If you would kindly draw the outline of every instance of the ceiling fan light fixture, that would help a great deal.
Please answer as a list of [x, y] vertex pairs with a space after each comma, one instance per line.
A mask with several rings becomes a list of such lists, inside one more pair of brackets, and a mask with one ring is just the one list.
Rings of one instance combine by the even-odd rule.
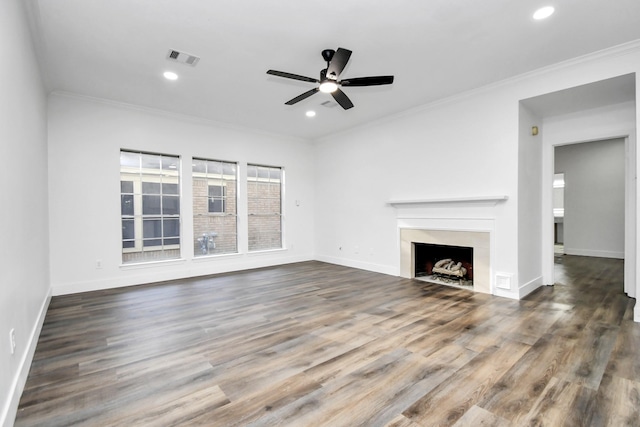
[[534, 12], [533, 18], [536, 20], [542, 20], [547, 18], [553, 14], [555, 10], [554, 7], [550, 6], [546, 6], [539, 9]]
[[330, 93], [334, 92], [338, 89], [338, 85], [334, 82], [330, 81], [325, 81], [320, 84], [319, 89], [321, 92], [326, 93]]

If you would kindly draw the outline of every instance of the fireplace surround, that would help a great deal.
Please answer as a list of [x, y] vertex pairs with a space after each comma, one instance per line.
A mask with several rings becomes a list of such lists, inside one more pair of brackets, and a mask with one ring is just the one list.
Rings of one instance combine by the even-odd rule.
[[463, 197], [391, 199], [388, 204], [395, 208], [400, 245], [399, 276], [407, 278], [415, 278], [415, 243], [424, 243], [468, 247], [473, 248], [473, 291], [490, 294], [496, 293], [507, 296], [511, 286], [510, 276], [500, 273], [506, 279], [499, 283], [493, 281], [493, 273], [497, 277], [499, 273], [495, 271], [495, 253], [497, 253], [496, 223], [504, 204], [508, 199], [507, 195], [475, 195]]
[[490, 233], [481, 231], [463, 231], [405, 228], [400, 228], [401, 247], [400, 262], [400, 276], [407, 278], [416, 278], [416, 245], [426, 244], [470, 248], [472, 252], [472, 265], [473, 291], [491, 294], [490, 269]]

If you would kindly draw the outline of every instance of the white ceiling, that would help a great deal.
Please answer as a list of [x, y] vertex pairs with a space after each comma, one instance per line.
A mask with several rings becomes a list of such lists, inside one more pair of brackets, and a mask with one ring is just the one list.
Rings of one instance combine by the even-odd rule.
[[[321, 2], [304, 0], [27, 0], [48, 90], [70, 92], [179, 113], [258, 130], [313, 139], [359, 125], [480, 86], [552, 64], [640, 38], [640, 1], [636, 0], [395, 0], [325, 0]], [[267, 76], [268, 68], [316, 78], [325, 64], [320, 54], [323, 49], [347, 48], [354, 52], [341, 78], [377, 75], [396, 75], [392, 86], [344, 88], [356, 107], [346, 111], [338, 107], [329, 108], [321, 105], [331, 96], [319, 93], [291, 107], [283, 103], [312, 88], [313, 84]], [[170, 48], [202, 58], [195, 68], [170, 62], [165, 57]], [[546, 21], [534, 21], [531, 17], [535, 9], [553, 3], [557, 12]], [[181, 77], [173, 83], [162, 78], [164, 70], [173, 70]], [[312, 108], [318, 115], [310, 120], [304, 113]]]
[[635, 101], [635, 74], [628, 74], [596, 82], [542, 95], [524, 100], [524, 104], [541, 118], [564, 115], [605, 106]]

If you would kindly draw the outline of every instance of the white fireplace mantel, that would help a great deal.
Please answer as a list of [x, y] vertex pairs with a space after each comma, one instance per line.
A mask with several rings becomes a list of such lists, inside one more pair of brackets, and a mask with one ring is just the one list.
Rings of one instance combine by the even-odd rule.
[[400, 207], [416, 205], [450, 204], [491, 204], [495, 205], [500, 202], [508, 200], [508, 195], [495, 195], [493, 196], [473, 196], [463, 197], [441, 198], [417, 199], [411, 199], [391, 200], [386, 203], [395, 207]]
[[423, 243], [470, 247], [474, 248], [474, 291], [491, 294], [496, 291], [493, 276], [495, 274], [494, 265], [496, 258], [496, 240], [495, 227], [496, 217], [501, 214], [502, 208], [497, 206], [508, 201], [508, 195], [474, 195], [468, 196], [414, 199], [392, 199], [386, 203], [396, 209], [396, 213], [400, 251], [399, 267], [400, 277], [414, 278], [414, 243]]

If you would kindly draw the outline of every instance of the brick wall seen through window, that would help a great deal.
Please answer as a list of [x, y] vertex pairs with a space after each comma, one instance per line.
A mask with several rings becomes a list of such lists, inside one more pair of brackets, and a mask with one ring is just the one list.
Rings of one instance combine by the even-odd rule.
[[248, 251], [257, 251], [282, 248], [282, 199], [283, 169], [279, 167], [273, 167], [248, 164], [247, 169], [248, 236]]
[[238, 253], [237, 238], [237, 164], [232, 162], [194, 158], [192, 165], [193, 183], [193, 202], [194, 252], [195, 257], [210, 255], [232, 253]]

